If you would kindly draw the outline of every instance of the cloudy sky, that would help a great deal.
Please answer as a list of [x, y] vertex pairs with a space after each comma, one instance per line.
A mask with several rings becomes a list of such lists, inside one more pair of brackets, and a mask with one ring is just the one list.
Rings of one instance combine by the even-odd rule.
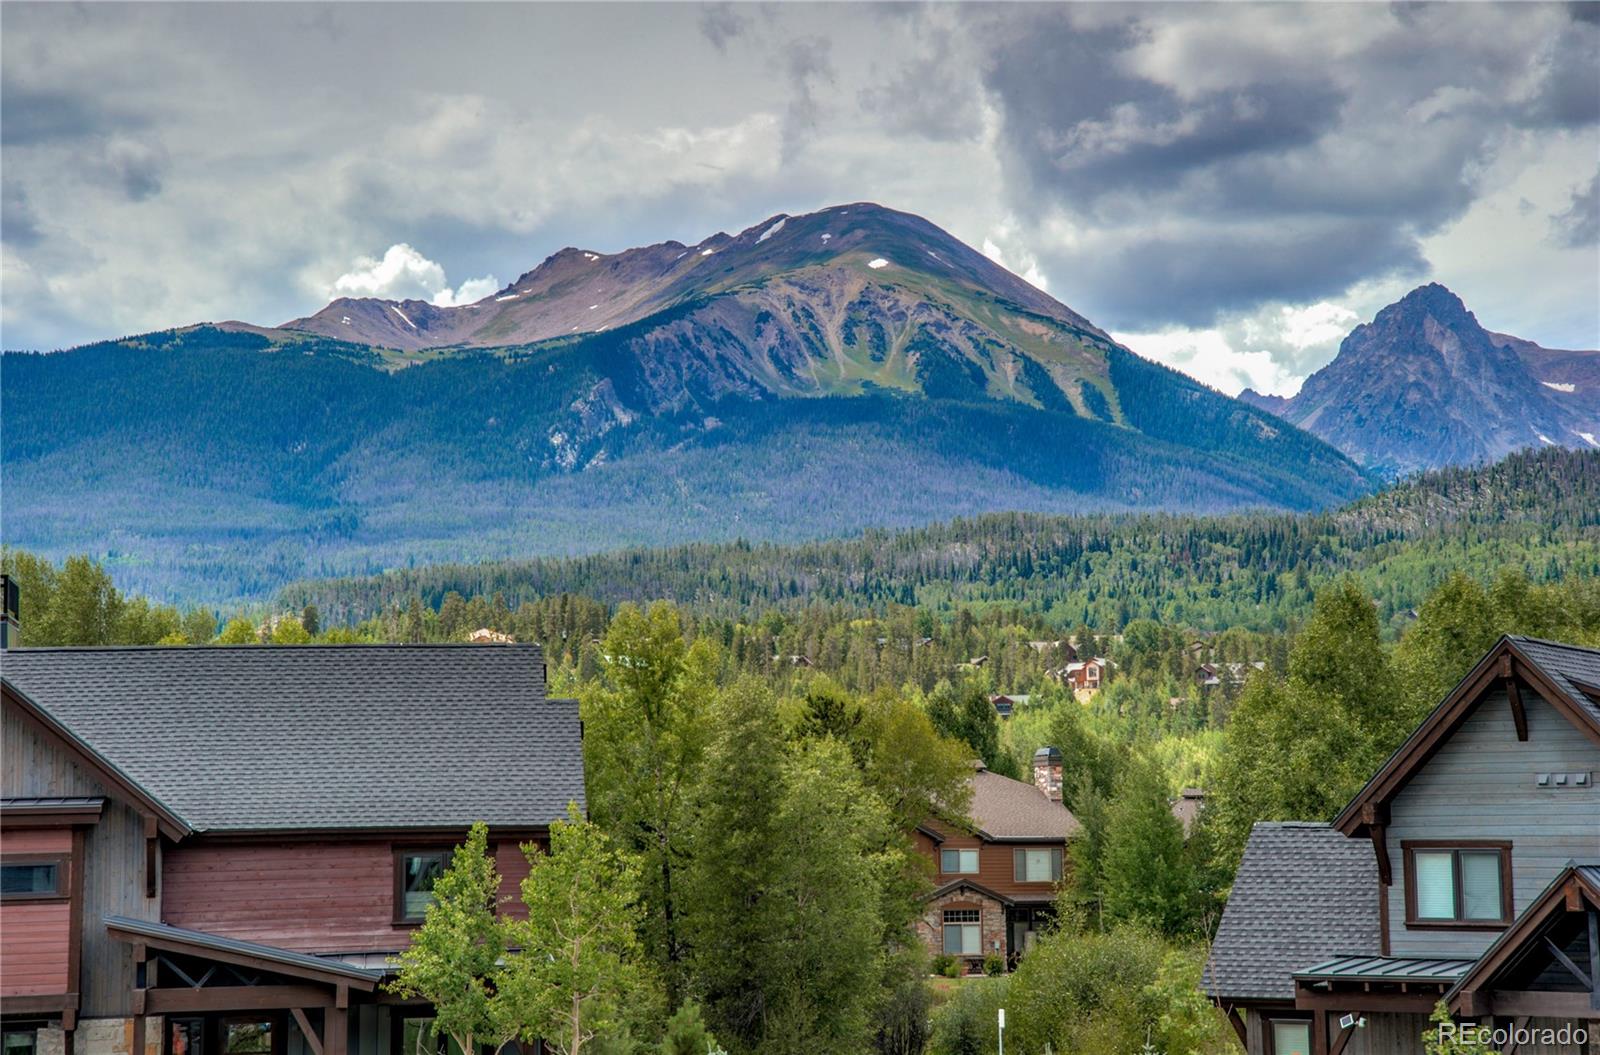
[[0, 154], [3, 346], [47, 349], [202, 320], [288, 321], [343, 293], [467, 301], [483, 295], [567, 244], [604, 251], [743, 228], [769, 215], [867, 199], [922, 214], [1030, 279], [1139, 350], [1222, 388], [1293, 392], [1353, 325], [1423, 280], [1444, 281], [1490, 326], [1555, 347], [1600, 346], [1600, 5], [809, 5], [72, 5], [0, 5]]

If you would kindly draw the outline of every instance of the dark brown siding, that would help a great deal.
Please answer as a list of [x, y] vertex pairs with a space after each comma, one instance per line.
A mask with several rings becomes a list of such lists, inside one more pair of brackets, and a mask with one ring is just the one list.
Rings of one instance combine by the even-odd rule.
[[159, 899], [144, 897], [144, 820], [80, 766], [71, 753], [6, 706], [0, 733], [0, 796], [105, 796], [108, 800], [101, 820], [86, 832], [83, 885], [84, 901], [81, 919], [82, 967], [77, 985], [80, 996], [80, 1013], [85, 1017], [130, 1015], [134, 974], [130, 948], [107, 937], [101, 918], [109, 913], [153, 921], [159, 917]]
[[[1064, 853], [1065, 841], [1059, 844], [987, 842], [977, 836], [954, 830], [932, 821], [927, 827], [941, 833], [946, 841], [936, 848], [932, 840], [919, 832], [916, 839], [919, 847], [933, 859], [933, 881], [936, 886], [942, 886], [956, 879], [967, 878], [997, 893], [1018, 899], [1043, 901], [1052, 899], [1055, 892], [1055, 883], [1018, 883], [1015, 878], [1013, 850], [1019, 847], [1041, 848], [1046, 845], [1061, 845]], [[938, 849], [971, 849], [979, 849], [979, 872], [973, 876], [940, 873]], [[1064, 876], [1068, 862], [1063, 859]]]

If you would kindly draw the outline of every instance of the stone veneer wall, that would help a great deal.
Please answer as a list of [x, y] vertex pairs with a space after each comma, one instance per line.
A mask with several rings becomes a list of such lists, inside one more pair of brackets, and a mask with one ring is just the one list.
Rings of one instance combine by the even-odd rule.
[[979, 922], [984, 953], [975, 957], [962, 957], [969, 963], [969, 969], [981, 972], [983, 957], [994, 954], [1004, 957], [1006, 952], [1006, 910], [1001, 903], [970, 891], [960, 890], [925, 902], [923, 913], [917, 924], [917, 930], [932, 957], [943, 953], [942, 941], [943, 913], [946, 908], [965, 909], [977, 908], [980, 912]]

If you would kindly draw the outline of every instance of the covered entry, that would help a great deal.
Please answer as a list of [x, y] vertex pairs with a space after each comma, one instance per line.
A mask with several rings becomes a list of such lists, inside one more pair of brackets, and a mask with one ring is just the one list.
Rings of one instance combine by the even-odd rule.
[[[133, 1002], [135, 1021], [133, 1055], [348, 1055], [352, 1042], [351, 995], [369, 1002], [383, 976], [383, 969], [354, 966], [341, 961], [141, 920], [112, 916], [104, 918], [108, 935], [133, 946], [136, 975]], [[160, 1015], [163, 1024], [159, 1051], [146, 1050], [144, 1018]]]

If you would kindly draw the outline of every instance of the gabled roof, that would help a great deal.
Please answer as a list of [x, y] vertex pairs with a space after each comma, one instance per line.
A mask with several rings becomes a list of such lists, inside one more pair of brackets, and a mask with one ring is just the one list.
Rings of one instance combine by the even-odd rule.
[[1333, 825], [1348, 836], [1362, 832], [1418, 770], [1472, 713], [1483, 696], [1505, 685], [1508, 674], [1519, 684], [1524, 684], [1600, 745], [1600, 650], [1510, 635], [1502, 637], [1407, 739], [1335, 819]]
[[1375, 859], [1369, 843], [1350, 839], [1326, 824], [1298, 822], [1258, 822], [1253, 828], [1202, 976], [1206, 993], [1224, 1000], [1293, 1000], [1295, 972], [1341, 957], [1377, 956], [1380, 948]]
[[543, 656], [534, 645], [464, 645], [10, 649], [3, 654], [5, 677], [53, 721], [198, 831], [405, 829], [459, 830], [480, 819], [501, 827], [538, 827], [563, 816], [569, 801], [585, 804], [577, 703], [545, 699]]
[[117, 940], [143, 943], [151, 947], [249, 966], [266, 967], [279, 973], [327, 984], [341, 984], [365, 991], [373, 991], [386, 973], [382, 970], [354, 966], [340, 959], [313, 955], [154, 922], [113, 915], [102, 917], [108, 935]]
[[1483, 1013], [1475, 1001], [1479, 991], [1491, 988], [1502, 971], [1513, 963], [1524, 949], [1548, 932], [1548, 926], [1564, 913], [1589, 906], [1600, 912], [1600, 861], [1592, 862], [1571, 862], [1497, 939], [1446, 994], [1446, 1002], [1456, 1012], [1471, 1015]]
[[61, 722], [12, 680], [10, 658], [13, 653], [8, 650], [0, 654], [5, 674], [0, 676], [0, 694], [6, 703], [17, 708], [27, 721], [64, 745], [99, 781], [156, 822], [162, 832], [172, 839], [180, 838], [193, 830], [192, 825], [118, 764]]
[[971, 780], [972, 793], [969, 814], [980, 835], [991, 840], [1063, 840], [1080, 830], [1081, 824], [1062, 803], [1052, 800], [1034, 784], [1016, 780], [979, 768]]
[[922, 901], [929, 901], [965, 890], [1008, 906], [1017, 904], [1016, 898], [996, 891], [969, 878], [959, 878], [943, 884], [924, 896]]

